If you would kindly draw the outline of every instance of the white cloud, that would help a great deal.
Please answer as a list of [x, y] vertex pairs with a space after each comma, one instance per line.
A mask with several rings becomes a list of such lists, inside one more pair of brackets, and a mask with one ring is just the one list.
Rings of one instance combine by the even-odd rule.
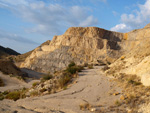
[[[4, 7], [12, 11], [13, 13], [26, 21], [31, 23], [34, 24], [34, 27], [30, 28], [28, 28], [25, 30], [31, 33], [38, 33], [43, 34], [49, 36], [61, 34], [63, 31], [69, 27], [74, 26], [80, 26], [84, 27], [89, 26], [94, 26], [98, 24], [98, 20], [87, 12], [91, 11], [87, 8], [78, 6], [66, 7], [61, 6], [63, 5], [55, 4], [46, 4], [45, 2], [41, 1], [35, 1], [31, 0], [29, 3], [29, 0], [13, 0], [13, 3], [12, 0], [0, 0], [2, 4], [9, 5], [9, 9], [8, 7]], [[16, 5], [18, 6], [15, 6]]]
[[110, 31], [116, 31], [123, 32], [130, 31], [132, 29], [125, 24], [119, 24], [114, 27], [110, 29], [112, 30]]
[[[139, 10], [133, 11], [135, 13], [127, 14], [122, 14], [121, 17], [121, 21], [122, 23], [115, 26], [116, 27], [111, 28], [111, 30], [114, 29], [112, 30], [118, 31], [122, 31], [127, 32], [130, 28], [130, 30], [144, 27], [146, 24], [150, 23], [150, 0], [146, 0], [145, 4], [141, 5], [140, 3], [138, 6]], [[125, 25], [123, 29], [121, 25]]]

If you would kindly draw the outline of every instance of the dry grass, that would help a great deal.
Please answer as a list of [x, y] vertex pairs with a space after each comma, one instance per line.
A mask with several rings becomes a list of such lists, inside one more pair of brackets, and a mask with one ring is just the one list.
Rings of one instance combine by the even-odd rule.
[[30, 96], [38, 96], [39, 95], [38, 91], [32, 91], [30, 94]]
[[123, 92], [126, 98], [123, 102], [130, 108], [132, 108], [134, 110], [138, 109], [138, 106], [141, 104], [148, 102], [150, 98], [150, 87], [146, 87], [141, 84], [140, 79], [140, 78], [135, 75], [128, 75], [121, 73], [123, 74], [121, 74], [115, 77], [117, 78], [116, 81], [118, 81], [119, 85], [123, 88]]
[[5, 93], [3, 93], [3, 97], [7, 99], [10, 99], [15, 101], [19, 99], [24, 98], [27, 96], [25, 95], [28, 90], [29, 89], [24, 88], [23, 89], [9, 92]]

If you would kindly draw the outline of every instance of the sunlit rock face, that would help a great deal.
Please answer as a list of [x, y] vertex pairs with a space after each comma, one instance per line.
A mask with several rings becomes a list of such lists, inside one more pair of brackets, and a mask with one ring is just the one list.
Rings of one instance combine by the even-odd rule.
[[[149, 77], [150, 79], [150, 24], [148, 24], [142, 29], [132, 30], [134, 31], [129, 32], [124, 34], [126, 41], [124, 41], [124, 45], [122, 45], [122, 48], [124, 48], [124, 59], [119, 59], [110, 66], [111, 68], [107, 71], [111, 71], [115, 70], [115, 73], [124, 73], [129, 74], [136, 75], [140, 77], [141, 77], [141, 83], [142, 81], [143, 85], [150, 86], [149, 81], [150, 81]], [[120, 65], [120, 69], [119, 67]], [[120, 70], [117, 70], [118, 69]]]
[[53, 72], [61, 69], [67, 66], [70, 62], [70, 61], [74, 61], [76, 64], [81, 65], [85, 63], [91, 63], [95, 64], [100, 62], [101, 61], [106, 63], [109, 62], [113, 62], [123, 54], [124, 50], [125, 49], [121, 47], [123, 42], [124, 34], [105, 30], [100, 28], [94, 27], [71, 27], [62, 35], [58, 36], [54, 36], [52, 40], [45, 43], [40, 46], [34, 50], [30, 56], [21, 64], [21, 67], [29, 68], [37, 71], [46, 72]]

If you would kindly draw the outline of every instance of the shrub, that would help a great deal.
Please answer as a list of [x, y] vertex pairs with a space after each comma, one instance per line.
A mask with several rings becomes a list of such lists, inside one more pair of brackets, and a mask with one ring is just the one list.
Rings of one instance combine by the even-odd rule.
[[48, 90], [44, 88], [43, 88], [41, 89], [40, 90], [41, 94], [42, 93]]
[[143, 83], [141, 83], [139, 78], [135, 75], [131, 75], [133, 76], [130, 76], [127, 80], [128, 83], [134, 85], [141, 85]]
[[29, 94], [32, 96], [38, 96], [39, 92], [38, 94], [38, 91], [33, 91]]
[[75, 67], [69, 67], [65, 70], [68, 72], [72, 74], [75, 74], [77, 71], [77, 67], [73, 66]]
[[64, 75], [63, 77], [59, 79], [59, 83], [61, 88], [65, 86], [69, 81], [70, 83], [71, 77], [68, 75]]
[[42, 82], [48, 80], [52, 79], [54, 77], [51, 75], [46, 75], [42, 78]]
[[141, 85], [141, 82], [135, 81], [131, 79], [127, 82], [134, 85]]
[[72, 74], [75, 74], [77, 72], [82, 72], [80, 71], [84, 69], [84, 67], [80, 66], [71, 66], [73, 67], [69, 67], [65, 70], [68, 72]]
[[73, 61], [68, 65], [68, 67], [72, 67], [76, 65]]
[[103, 67], [102, 70], [105, 71], [110, 69], [110, 67], [108, 67], [107, 65]]
[[84, 63], [84, 67], [88, 67], [88, 63]]
[[4, 84], [4, 83], [2, 79], [0, 77], [0, 87], [5, 85]]
[[91, 65], [88, 66], [89, 69], [93, 69], [93, 66]]
[[22, 94], [18, 91], [12, 91], [14, 92], [10, 92], [6, 95], [6, 99], [11, 99], [15, 101], [19, 99], [21, 95]]
[[32, 87], [34, 87], [38, 85], [40, 83], [38, 82], [34, 82], [32, 85]]
[[84, 68], [83, 66], [79, 66], [77, 67], [78, 69], [77, 68], [78, 72], [80, 72], [85, 69]]
[[116, 106], [120, 106], [121, 105], [120, 101], [116, 100], [115, 103]]
[[1, 92], [0, 94], [0, 100], [3, 100], [4, 98], [4, 96]]

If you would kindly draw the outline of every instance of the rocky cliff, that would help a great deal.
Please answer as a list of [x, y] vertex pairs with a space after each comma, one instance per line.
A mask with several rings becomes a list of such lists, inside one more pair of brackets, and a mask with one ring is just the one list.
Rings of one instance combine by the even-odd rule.
[[42, 45], [34, 50], [30, 56], [26, 58], [25, 62], [21, 63], [21, 67], [24, 67], [43, 72], [55, 72], [53, 71], [59, 70], [65, 67], [73, 60], [76, 64], [81, 65], [85, 63], [92, 63], [94, 64], [98, 63], [102, 61], [106, 63], [109, 62], [113, 62], [118, 58], [124, 53], [124, 48], [122, 48], [122, 45], [124, 41], [124, 34], [105, 30], [100, 28], [94, 27], [84, 27], [86, 28], [80, 27], [71, 27], [62, 35], [58, 36], [54, 36], [52, 40], [43, 45]]
[[83, 65], [84, 63], [88, 63], [97, 64], [101, 62], [108, 64], [106, 63], [113, 63], [109, 67], [108, 73], [119, 74], [119, 73], [134, 74], [139, 76], [142, 78], [142, 82], [146, 84], [150, 84], [150, 82], [146, 83], [145, 80], [149, 78], [150, 70], [150, 65], [149, 67], [150, 61], [149, 62], [150, 54], [150, 24], [148, 24], [142, 29], [133, 30], [133, 31], [126, 33], [119, 33], [105, 30], [100, 28], [94, 27], [74, 27], [70, 28], [62, 35], [53, 37], [52, 41], [49, 41], [35, 49], [26, 59], [21, 65], [21, 67], [24, 67], [43, 72], [47, 73], [48, 72], [52, 72], [63, 69], [64, 68], [72, 61], [79, 65]]
[[123, 73], [135, 75], [139, 76], [141, 79], [141, 81], [144, 85], [149, 86], [150, 84], [150, 50], [150, 24], [149, 24], [142, 29], [134, 30], [130, 32], [126, 33], [126, 40], [127, 40], [124, 44], [124, 49], [126, 46], [126, 51], [124, 55], [121, 57], [115, 62], [111, 65], [110, 64], [110, 69], [106, 72], [109, 73], [118, 74]]

